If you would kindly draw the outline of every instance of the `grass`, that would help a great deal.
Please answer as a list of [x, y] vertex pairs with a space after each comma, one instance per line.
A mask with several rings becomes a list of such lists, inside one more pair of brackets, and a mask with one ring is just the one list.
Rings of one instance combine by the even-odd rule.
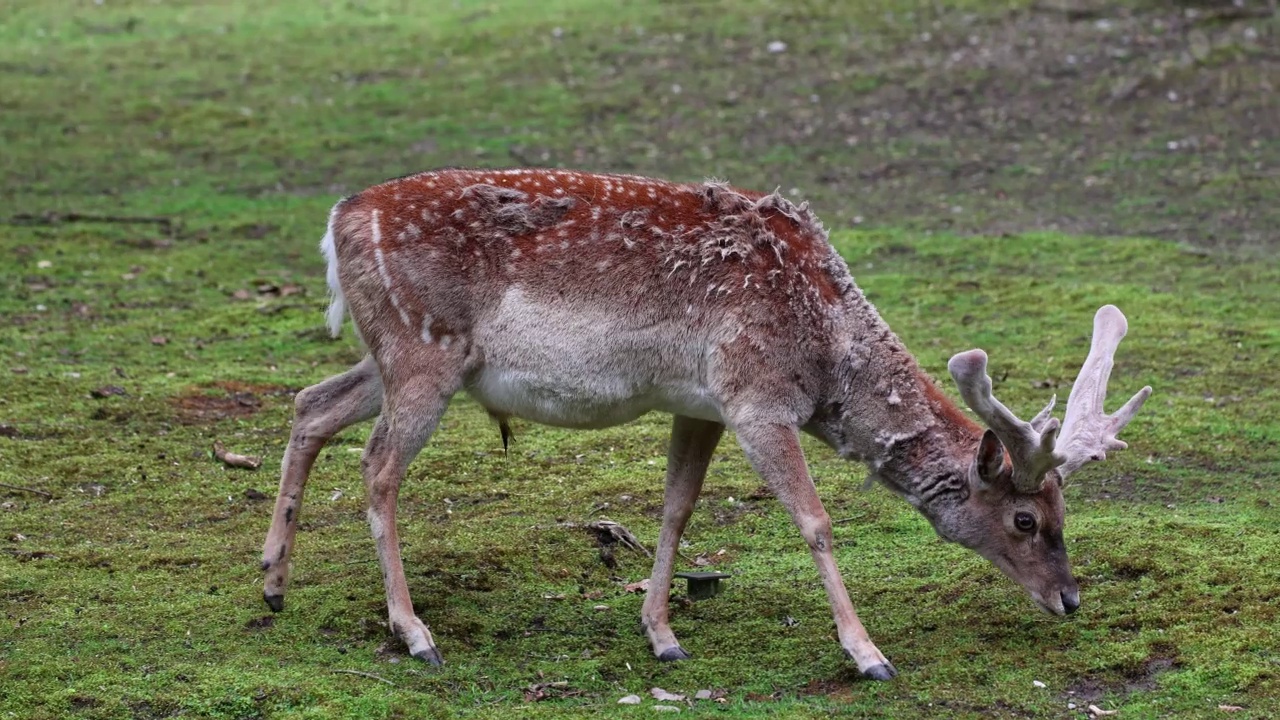
[[[727, 703], [695, 705], [698, 714], [737, 717], [1079, 716], [1090, 702], [1135, 717], [1269, 715], [1280, 713], [1278, 518], [1274, 488], [1280, 472], [1280, 298], [1275, 291], [1274, 125], [1255, 121], [1275, 100], [1258, 90], [1275, 71], [1263, 50], [1276, 21], [1260, 18], [1153, 35], [1118, 59], [1097, 27], [1001, 2], [869, 5], [838, 3], [556, 3], [110, 3], [62, 8], [10, 1], [0, 38], [0, 254], [0, 482], [50, 494], [0, 489], [0, 717], [547, 717], [653, 713], [614, 704], [622, 694], [723, 689]], [[359, 348], [322, 330], [323, 275], [315, 245], [332, 199], [385, 177], [439, 164], [505, 165], [522, 161], [696, 178], [709, 174], [813, 198], [863, 288], [935, 377], [955, 350], [985, 347], [1007, 403], [1025, 413], [1066, 388], [1086, 350], [1092, 310], [1113, 301], [1131, 317], [1112, 383], [1116, 397], [1150, 383], [1157, 392], [1125, 435], [1131, 449], [1079, 475], [1068, 491], [1068, 539], [1085, 606], [1067, 622], [1045, 616], [979, 557], [940, 542], [910, 507], [881, 490], [861, 491], [865, 471], [807, 445], [814, 476], [837, 527], [838, 560], [864, 623], [903, 674], [891, 684], [861, 682], [839, 652], [822, 589], [798, 535], [729, 440], [721, 448], [687, 534], [687, 557], [706, 552], [734, 576], [722, 597], [676, 608], [673, 628], [696, 660], [660, 666], [636, 631], [640, 599], [621, 587], [648, 574], [647, 559], [620, 552], [610, 571], [590, 536], [563, 525], [609, 515], [652, 545], [658, 531], [667, 419], [586, 434], [520, 424], [510, 456], [482, 410], [460, 398], [409, 473], [399, 514], [411, 590], [450, 664], [436, 672], [412, 662], [389, 636], [357, 465], [367, 426], [340, 435], [323, 453], [310, 482], [286, 613], [270, 618], [261, 602], [257, 560], [296, 391], [354, 363]], [[226, 470], [208, 458], [213, 439], [266, 458], [258, 472]], [[1152, 27], [1169, 13], [1133, 3], [1111, 15], [1122, 31]], [[176, 224], [58, 222], [66, 212], [174, 217]], [[1220, 48], [1206, 60], [1151, 74], [1191, 41]], [[1058, 42], [1082, 48], [1076, 74], [1056, 74]], [[1165, 98], [1175, 78], [1184, 96], [1224, 99], [1188, 108]], [[1132, 95], [1115, 101], [1110, 88], [1129, 77], [1142, 81]]]

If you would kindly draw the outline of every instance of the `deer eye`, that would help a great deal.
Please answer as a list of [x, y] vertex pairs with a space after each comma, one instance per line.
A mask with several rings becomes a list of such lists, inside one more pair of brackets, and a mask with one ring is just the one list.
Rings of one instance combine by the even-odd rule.
[[1036, 526], [1036, 519], [1030, 512], [1019, 512], [1015, 514], [1014, 521], [1015, 526], [1020, 532], [1029, 533], [1035, 530]]

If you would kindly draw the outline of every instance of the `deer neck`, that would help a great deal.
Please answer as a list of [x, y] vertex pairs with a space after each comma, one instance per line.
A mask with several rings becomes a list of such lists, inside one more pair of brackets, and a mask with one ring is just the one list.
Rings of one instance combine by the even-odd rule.
[[813, 424], [816, 434], [846, 458], [864, 461], [871, 471], [867, 482], [878, 481], [900, 495], [931, 518], [944, 508], [968, 498], [967, 471], [983, 429], [971, 420], [937, 386], [879, 317], [870, 341], [854, 343], [853, 350], [839, 372], [833, 397], [839, 398], [824, 408], [825, 417]]

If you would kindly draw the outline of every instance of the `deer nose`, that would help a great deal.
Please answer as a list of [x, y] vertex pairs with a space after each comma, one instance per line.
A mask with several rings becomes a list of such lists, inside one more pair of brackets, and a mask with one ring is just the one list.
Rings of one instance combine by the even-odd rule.
[[1060, 594], [1064, 610], [1066, 614], [1073, 614], [1078, 608], [1080, 603], [1078, 592], [1061, 592]]

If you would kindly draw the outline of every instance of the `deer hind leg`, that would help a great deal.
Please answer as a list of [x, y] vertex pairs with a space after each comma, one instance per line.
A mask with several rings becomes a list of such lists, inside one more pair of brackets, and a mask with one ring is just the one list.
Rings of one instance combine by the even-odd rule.
[[270, 528], [265, 540], [261, 567], [265, 574], [264, 599], [272, 610], [278, 612], [283, 609], [284, 595], [287, 584], [290, 554], [293, 549], [304, 488], [316, 457], [325, 444], [332, 436], [348, 426], [377, 415], [382, 405], [382, 385], [377, 368], [371, 357], [366, 356], [361, 362], [346, 372], [303, 390], [295, 397], [295, 416], [289, 443], [283, 459], [281, 481]]
[[[387, 599], [389, 622], [392, 632], [406, 644], [411, 655], [435, 665], [444, 663], [427, 625], [418, 618], [413, 609], [401, 557], [396, 518], [396, 509], [399, 487], [409, 464], [433, 433], [446, 409], [450, 398], [461, 385], [463, 359], [460, 355], [441, 350], [429, 354], [418, 349], [416, 360], [422, 360], [424, 355], [436, 366], [409, 368], [397, 363], [395, 381], [388, 379], [384, 409], [368, 442], [362, 463], [369, 505], [368, 517], [377, 548]], [[401, 353], [398, 360], [406, 360], [406, 355]]]
[[753, 466], [787, 510], [808, 544], [830, 602], [841, 646], [866, 677], [877, 680], [888, 680], [895, 676], [897, 671], [872, 642], [856, 614], [834, 560], [831, 521], [822, 504], [807, 470], [797, 432], [794, 428], [778, 425], [762, 425], [735, 429], [740, 443]]
[[701, 489], [707, 468], [724, 429], [722, 424], [680, 416], [675, 416], [669, 449], [664, 501], [663, 521], [648, 589], [641, 613], [641, 623], [655, 655], [662, 661], [677, 661], [691, 656], [680, 646], [669, 625], [669, 599], [675, 559], [680, 539]]

